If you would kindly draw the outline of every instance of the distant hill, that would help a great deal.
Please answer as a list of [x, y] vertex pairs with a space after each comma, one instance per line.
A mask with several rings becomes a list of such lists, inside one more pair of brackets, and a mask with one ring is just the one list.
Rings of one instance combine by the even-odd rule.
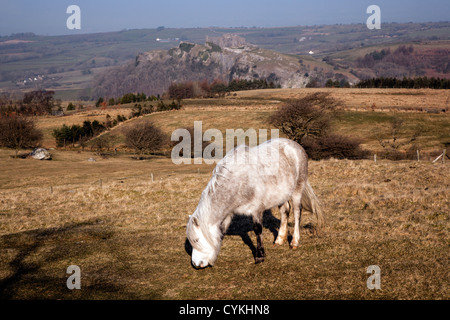
[[[305, 67], [298, 68], [308, 74], [315, 73], [340, 79], [349, 79], [375, 75], [384, 69], [389, 69], [388, 61], [381, 61], [385, 64], [378, 65], [378, 71], [356, 65], [357, 58], [391, 47], [391, 54], [400, 45], [413, 45], [415, 60], [419, 62], [421, 53], [430, 63], [420, 66], [418, 74], [449, 76], [446, 67], [432, 61], [435, 57], [441, 59], [448, 52], [450, 36], [450, 22], [432, 23], [382, 24], [381, 30], [370, 30], [363, 24], [308, 26], [303, 26], [276, 28], [196, 28], [184, 29], [168, 28], [129, 30], [115, 32], [79, 35], [59, 36], [41, 36], [30, 33], [16, 34], [0, 38], [0, 91], [27, 90], [38, 88], [54, 89], [60, 98], [72, 99], [81, 97], [92, 98], [91, 88], [94, 77], [114, 67], [127, 65], [141, 53], [157, 50], [169, 50], [183, 42], [205, 45], [206, 36], [212, 39], [231, 33], [239, 36], [257, 47], [289, 55], [302, 62]], [[411, 70], [415, 67], [406, 66], [408, 74], [414, 74]]]
[[218, 81], [226, 83], [235, 79], [243, 79], [248, 80], [263, 79], [285, 88], [303, 88], [309, 83], [311, 78], [324, 78], [318, 69], [311, 71], [297, 56], [283, 54], [275, 51], [259, 48], [246, 42], [244, 38], [230, 34], [220, 37], [210, 37], [206, 43], [202, 45], [188, 42], [182, 42], [176, 47], [166, 50], [157, 50], [139, 54], [135, 60], [122, 66], [112, 68], [95, 78], [92, 93], [94, 97], [118, 97], [128, 92], [144, 92], [146, 95], [164, 93], [172, 82], [205, 81], [211, 82]]
[[410, 42], [391, 45], [379, 46], [375, 46], [350, 50], [329, 55], [323, 58], [328, 64], [349, 69], [351, 73], [360, 79], [364, 79], [382, 77], [393, 77], [398, 78], [409, 77], [411, 78], [423, 76], [441, 78], [450, 78], [450, 41], [437, 41]]

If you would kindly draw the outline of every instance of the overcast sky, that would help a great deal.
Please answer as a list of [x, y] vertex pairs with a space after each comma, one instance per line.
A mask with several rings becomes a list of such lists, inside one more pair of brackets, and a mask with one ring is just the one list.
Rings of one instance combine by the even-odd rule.
[[[225, 0], [221, 1], [211, 0], [129, 0], [125, 1], [99, 0], [0, 0], [0, 35], [23, 32], [32, 32], [43, 35], [52, 35], [78, 33], [89, 33], [141, 28], [155, 28], [159, 26], [183, 28], [216, 26], [225, 27], [255, 26], [260, 27], [295, 26], [299, 25], [365, 23], [369, 16], [366, 12], [367, 6], [375, 4], [381, 8], [381, 22], [415, 22], [450, 21], [450, 0], [313, 0], [309, 1], [297, 0]], [[81, 10], [81, 30], [69, 30], [66, 26], [66, 21], [70, 15], [65, 12], [70, 5], [78, 5]]]

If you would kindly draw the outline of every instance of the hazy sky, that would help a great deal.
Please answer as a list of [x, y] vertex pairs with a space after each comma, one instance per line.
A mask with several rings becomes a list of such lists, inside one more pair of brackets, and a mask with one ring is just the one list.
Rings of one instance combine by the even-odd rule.
[[[450, 21], [450, 0], [313, 0], [309, 1], [297, 0], [226, 0], [222, 1], [210, 0], [129, 0], [125, 1], [101, 0], [0, 0], [0, 35], [23, 32], [31, 32], [48, 35], [116, 31], [125, 29], [167, 27], [207, 27], [212, 26], [231, 27], [248, 26], [268, 27], [345, 23], [364, 23], [369, 16], [366, 12], [367, 6], [375, 4], [381, 8], [381, 22], [413, 22]], [[65, 12], [69, 5], [78, 5], [81, 10], [81, 30], [68, 30], [65, 22], [70, 15]]]

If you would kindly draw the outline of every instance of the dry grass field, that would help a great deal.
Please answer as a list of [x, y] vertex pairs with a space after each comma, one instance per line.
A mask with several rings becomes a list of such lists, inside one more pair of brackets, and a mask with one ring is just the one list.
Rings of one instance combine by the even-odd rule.
[[[121, 153], [105, 158], [88, 151], [52, 150], [53, 161], [9, 158], [13, 151], [0, 148], [0, 299], [319, 299], [449, 299], [449, 244], [450, 181], [449, 162], [413, 161], [325, 160], [309, 162], [309, 175], [311, 184], [324, 205], [326, 224], [316, 235], [308, 227], [313, 218], [307, 211], [302, 217], [302, 236], [300, 248], [293, 250], [288, 246], [272, 247], [280, 223], [277, 209], [265, 213], [263, 237], [267, 257], [264, 263], [255, 265], [253, 255], [256, 243], [250, 220], [242, 217], [234, 219], [224, 239], [220, 255], [214, 267], [200, 270], [192, 269], [185, 245], [185, 228], [188, 217], [195, 209], [203, 189], [211, 177], [212, 165], [174, 165], [169, 158], [154, 156], [142, 161], [133, 160], [129, 154]], [[204, 107], [189, 106], [185, 110], [153, 114], [137, 121], [151, 120], [168, 132], [181, 126], [192, 125], [194, 120], [202, 120], [204, 128], [269, 128], [266, 119], [273, 108], [258, 107], [254, 106]], [[393, 115], [387, 112], [352, 112], [337, 121], [338, 131], [362, 136], [366, 147], [374, 146], [371, 130]], [[448, 138], [448, 114], [400, 113], [413, 123], [421, 120], [430, 130], [424, 142], [431, 148], [440, 147]], [[52, 128], [93, 118], [79, 114], [69, 117], [39, 119], [38, 126], [46, 129], [47, 142]], [[68, 290], [66, 268], [77, 264], [81, 269], [81, 290]], [[369, 276], [366, 271], [372, 264], [381, 268], [381, 290], [369, 290], [365, 284]], [[119, 134], [131, 121], [116, 128], [107, 134]], [[93, 156], [95, 162], [86, 161]]]
[[337, 89], [333, 88], [315, 88], [313, 89], [272, 89], [236, 92], [236, 97], [230, 97], [230, 99], [250, 99], [281, 100], [301, 98], [312, 92], [326, 92], [331, 94], [331, 96], [342, 101], [345, 109], [365, 111], [372, 110], [372, 105], [376, 111], [425, 111], [435, 109], [446, 109], [447, 111], [450, 106], [450, 95], [448, 90], [418, 89], [366, 89], [344, 88]]
[[52, 135], [53, 130], [60, 127], [65, 124], [65, 125], [70, 126], [75, 124], [78, 125], [82, 125], [84, 120], [92, 121], [96, 120], [101, 123], [106, 121], [106, 115], [110, 115], [114, 119], [119, 115], [129, 116], [130, 109], [126, 108], [111, 108], [107, 110], [90, 110], [74, 113], [70, 115], [61, 117], [49, 116], [43, 116], [37, 118], [37, 127], [43, 131], [44, 138], [42, 143], [44, 147], [50, 148], [54, 148], [56, 145], [55, 139]]
[[[92, 153], [55, 152], [53, 161], [43, 162], [10, 159], [8, 150], [0, 153], [1, 172], [0, 199], [0, 297], [10, 299], [297, 299], [448, 299], [449, 226], [448, 165], [425, 162], [357, 161], [333, 160], [310, 162], [310, 181], [325, 206], [326, 226], [316, 236], [305, 228], [299, 250], [272, 246], [280, 222], [277, 210], [265, 214], [263, 235], [267, 257], [264, 263], [255, 266], [252, 252], [256, 242], [250, 221], [243, 218], [235, 219], [225, 237], [219, 258], [214, 268], [194, 270], [184, 246], [186, 221], [197, 205], [200, 194], [210, 177], [212, 166], [174, 166], [169, 159], [161, 158], [144, 161], [137, 161], [122, 157], [86, 162]], [[381, 290], [370, 291], [366, 286], [366, 268], [377, 264], [381, 269]], [[81, 267], [81, 290], [68, 290], [66, 269], [70, 264]], [[306, 211], [301, 222], [305, 226], [311, 218]]]
[[[243, 91], [224, 98], [214, 99], [194, 99], [184, 101], [184, 108], [178, 111], [160, 112], [145, 116], [146, 120], [152, 121], [164, 131], [169, 134], [174, 130], [181, 127], [193, 127], [195, 121], [202, 121], [203, 129], [215, 128], [225, 132], [226, 129], [273, 128], [268, 122], [268, 118], [285, 100], [293, 98], [301, 98], [311, 93], [320, 91], [329, 92], [331, 96], [341, 101], [340, 109], [335, 118], [334, 130], [338, 133], [360, 137], [363, 146], [373, 152], [380, 152], [381, 148], [376, 138], [380, 131], [385, 139], [389, 139], [389, 131], [390, 121], [395, 117], [403, 120], [404, 126], [402, 134], [406, 137], [410, 137], [419, 124], [423, 131], [418, 141], [421, 150], [428, 152], [442, 149], [446, 143], [450, 143], [450, 115], [449, 111], [450, 95], [446, 90], [418, 89], [340, 89], [320, 88], [318, 89], [272, 89]], [[88, 110], [61, 117], [38, 117], [38, 127], [43, 130], [44, 136], [43, 146], [49, 148], [55, 148], [55, 140], [52, 135], [53, 129], [60, 128], [63, 124], [70, 125], [75, 124], [82, 125], [84, 120], [104, 122], [108, 113], [114, 120], [119, 114], [128, 117], [134, 104], [129, 104], [122, 106], [115, 106], [102, 110]], [[123, 141], [123, 129], [141, 119], [134, 119], [120, 125], [106, 134], [119, 136], [118, 142]], [[428, 110], [447, 110], [438, 114], [426, 112]], [[376, 109], [370, 108], [375, 103]]]

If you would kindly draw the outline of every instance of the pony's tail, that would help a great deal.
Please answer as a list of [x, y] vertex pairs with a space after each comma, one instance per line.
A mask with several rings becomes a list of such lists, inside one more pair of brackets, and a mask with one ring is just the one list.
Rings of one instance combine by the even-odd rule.
[[303, 208], [315, 214], [317, 221], [317, 226], [321, 228], [324, 224], [324, 219], [322, 207], [320, 201], [315, 194], [311, 186], [307, 180], [306, 185], [306, 186], [303, 192], [302, 197], [301, 204]]

